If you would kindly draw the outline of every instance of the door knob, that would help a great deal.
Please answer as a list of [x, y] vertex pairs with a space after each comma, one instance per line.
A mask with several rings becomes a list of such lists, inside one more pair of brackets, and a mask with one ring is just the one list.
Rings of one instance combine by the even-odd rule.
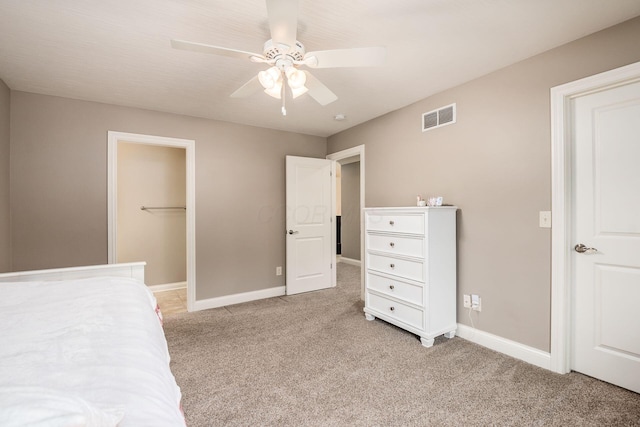
[[292, 235], [295, 234], [299, 233], [299, 231], [289, 230], [288, 229], [288, 234]]
[[576, 245], [575, 244], [574, 250], [579, 253], [591, 253], [598, 252], [598, 250], [596, 248], [588, 247], [581, 243]]

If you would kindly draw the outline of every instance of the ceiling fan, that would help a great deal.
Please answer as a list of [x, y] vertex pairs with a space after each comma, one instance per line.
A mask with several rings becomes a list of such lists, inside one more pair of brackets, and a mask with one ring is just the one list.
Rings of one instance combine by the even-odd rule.
[[285, 99], [285, 91], [287, 85], [293, 98], [306, 93], [323, 106], [335, 101], [337, 97], [333, 92], [310, 73], [299, 68], [303, 66], [314, 68], [361, 67], [382, 65], [387, 50], [382, 47], [343, 49], [306, 52], [304, 45], [297, 40], [298, 0], [266, 0], [271, 39], [265, 43], [262, 54], [200, 43], [174, 39], [170, 41], [173, 48], [191, 51], [248, 59], [253, 62], [271, 65], [268, 69], [262, 71], [230, 95], [233, 99], [246, 97], [262, 89], [269, 95], [282, 101], [282, 114], [286, 116]]

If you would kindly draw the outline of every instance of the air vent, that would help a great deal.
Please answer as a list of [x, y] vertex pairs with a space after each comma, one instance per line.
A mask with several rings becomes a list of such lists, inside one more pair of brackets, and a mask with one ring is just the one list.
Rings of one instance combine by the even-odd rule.
[[456, 103], [422, 114], [422, 132], [455, 123], [456, 121]]

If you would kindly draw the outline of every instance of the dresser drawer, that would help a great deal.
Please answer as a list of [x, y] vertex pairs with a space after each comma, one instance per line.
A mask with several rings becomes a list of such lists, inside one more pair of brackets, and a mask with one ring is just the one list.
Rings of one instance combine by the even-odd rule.
[[394, 258], [375, 254], [367, 253], [367, 268], [370, 269], [402, 277], [421, 282], [424, 282], [424, 271], [425, 267], [423, 262], [419, 261], [413, 261]]
[[419, 238], [405, 237], [389, 235], [384, 235], [368, 234], [368, 249], [393, 254], [417, 257], [424, 257], [424, 238]]
[[424, 290], [422, 286], [418, 286], [376, 275], [368, 273], [367, 276], [367, 288], [378, 292], [384, 294], [392, 296], [423, 307], [423, 294]]
[[370, 293], [368, 295], [368, 306], [372, 309], [416, 328], [423, 329], [423, 310], [417, 309], [401, 303]]
[[424, 218], [424, 214], [420, 213], [410, 214], [375, 214], [371, 213], [366, 216], [366, 229], [374, 231], [394, 232], [416, 234], [424, 234], [425, 230]]

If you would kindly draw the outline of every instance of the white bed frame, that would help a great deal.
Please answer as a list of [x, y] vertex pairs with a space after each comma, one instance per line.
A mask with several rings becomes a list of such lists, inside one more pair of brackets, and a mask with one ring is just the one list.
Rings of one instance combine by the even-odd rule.
[[39, 281], [70, 280], [97, 277], [121, 277], [132, 278], [144, 283], [144, 268], [147, 262], [134, 262], [132, 263], [109, 264], [103, 265], [87, 266], [64, 268], [41, 270], [13, 272], [0, 274], [0, 282], [16, 282]]

